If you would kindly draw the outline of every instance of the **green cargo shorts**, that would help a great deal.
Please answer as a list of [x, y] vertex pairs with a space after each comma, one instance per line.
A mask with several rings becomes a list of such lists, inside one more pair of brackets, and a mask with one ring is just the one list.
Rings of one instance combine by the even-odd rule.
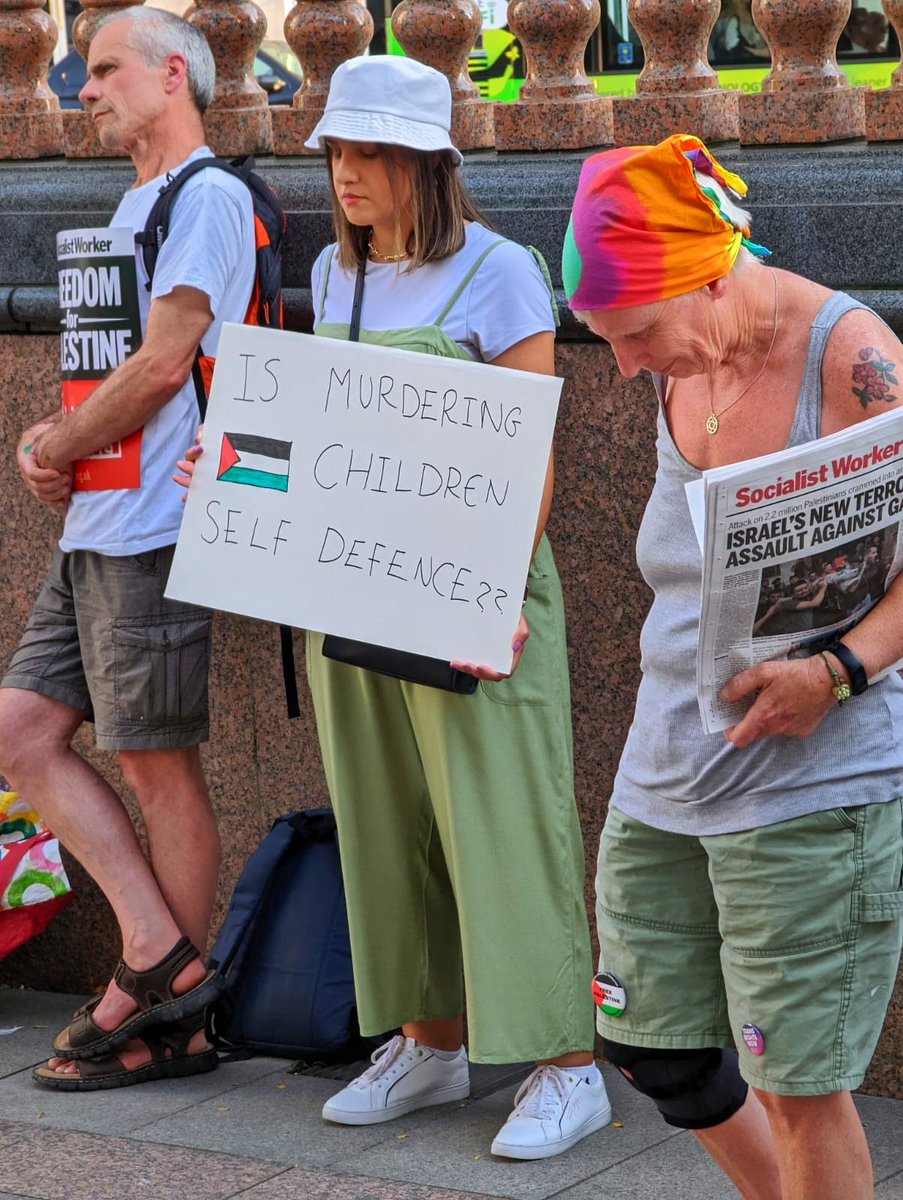
[[596, 1018], [601, 1036], [630, 1045], [660, 1048], [738, 1047], [742, 1077], [762, 1091], [788, 1095], [822, 1095], [859, 1087], [874, 1050], [896, 980], [903, 930], [903, 801], [829, 810], [756, 829], [706, 838], [654, 830], [612, 807], [602, 834], [597, 881], [597, 915], [602, 971], [616, 977]]

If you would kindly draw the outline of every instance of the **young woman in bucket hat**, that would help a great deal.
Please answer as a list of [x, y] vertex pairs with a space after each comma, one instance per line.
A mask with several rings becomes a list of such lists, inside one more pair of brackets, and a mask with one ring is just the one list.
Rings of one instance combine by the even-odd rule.
[[[400, 681], [322, 656], [323, 635], [308, 633], [307, 662], [325, 768], [339, 828], [361, 1029], [367, 1035], [398, 1027], [403, 1031], [375, 1054], [369, 1069], [325, 1104], [323, 1117], [345, 1125], [374, 1123], [469, 1095], [468, 1058], [462, 1043], [465, 998], [470, 1058], [489, 1063], [539, 1061], [517, 1095], [513, 1112], [492, 1144], [492, 1152], [519, 1159], [557, 1155], [610, 1120], [610, 1107], [593, 1056], [590, 943], [583, 899], [584, 856], [573, 788], [569, 689], [562, 595], [544, 527], [551, 500], [552, 470], [550, 464], [524, 613], [512, 644], [529, 646], [509, 679], [472, 664], [457, 664], [480, 678], [476, 693], [466, 696]], [[347, 339], [358, 273], [364, 271], [360, 341], [553, 374], [555, 313], [543, 272], [529, 252], [491, 231], [462, 186], [460, 154], [450, 141], [451, 95], [445, 76], [420, 63], [400, 57], [372, 56], [347, 61], [334, 73], [325, 112], [307, 144], [327, 151], [337, 238], [314, 265], [312, 284], [318, 336]]]

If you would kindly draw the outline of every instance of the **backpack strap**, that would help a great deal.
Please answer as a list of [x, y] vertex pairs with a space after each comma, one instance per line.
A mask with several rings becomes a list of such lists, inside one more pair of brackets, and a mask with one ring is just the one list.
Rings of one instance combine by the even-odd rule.
[[175, 175], [167, 174], [167, 181], [160, 189], [146, 221], [144, 230], [135, 233], [135, 242], [141, 247], [143, 262], [148, 280], [145, 288], [150, 291], [159, 252], [168, 236], [174, 205], [180, 191], [186, 182], [200, 171], [213, 167], [223, 170], [247, 182], [245, 164], [250, 164], [247, 169], [253, 169], [254, 161], [251, 156], [242, 161], [242, 167], [234, 166], [224, 159], [213, 156], [209, 156], [191, 161]]
[[300, 707], [297, 683], [297, 672], [293, 640], [293, 627], [279, 624], [281, 656], [287, 715], [289, 719], [295, 719], [300, 717]]
[[435, 322], [436, 326], [440, 327], [472, 280], [487, 256], [498, 247], [505, 243], [506, 239], [499, 238], [484, 250], [471, 267], [454, 292]]
[[277, 866], [299, 835], [288, 816], [275, 820], [270, 832], [251, 855], [241, 873], [230, 901], [229, 912], [209, 956], [209, 965], [221, 974], [226, 974], [246, 936], [251, 931], [256, 914], [265, 900]]
[[[210, 156], [193, 160], [175, 175], [168, 175], [149, 213], [143, 230], [135, 233], [135, 243], [140, 246], [147, 279], [146, 290], [151, 290], [157, 260], [161, 249], [168, 235], [176, 199], [185, 183], [200, 171], [213, 167], [224, 171], [241, 180], [250, 188], [249, 177], [255, 166], [254, 157], [249, 155], [231, 162], [215, 156]], [[202, 361], [205, 357], [199, 342], [192, 367], [192, 376], [201, 422], [206, 418], [207, 394], [202, 366]]]

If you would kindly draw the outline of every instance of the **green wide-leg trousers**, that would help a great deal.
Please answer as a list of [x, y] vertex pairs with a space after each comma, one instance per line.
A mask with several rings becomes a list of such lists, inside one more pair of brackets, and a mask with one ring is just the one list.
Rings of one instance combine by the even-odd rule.
[[326, 775], [337, 820], [347, 901], [359, 1018], [363, 1034], [374, 1035], [408, 1022], [455, 1017], [466, 1007], [470, 1058], [483, 1062], [513, 1062], [552, 1057], [592, 1047], [594, 1031], [589, 933], [583, 895], [584, 853], [574, 797], [569, 685], [561, 590], [550, 547], [543, 538], [531, 569], [527, 616], [531, 634], [515, 676], [499, 684], [481, 683], [474, 695], [463, 696], [391, 679], [322, 657], [322, 634], [308, 634], [308, 669]]

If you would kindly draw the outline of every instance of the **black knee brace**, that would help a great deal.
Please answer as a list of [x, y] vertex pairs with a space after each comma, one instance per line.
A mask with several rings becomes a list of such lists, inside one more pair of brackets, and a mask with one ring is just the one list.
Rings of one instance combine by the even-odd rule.
[[694, 1130], [709, 1128], [721, 1124], [739, 1110], [746, 1098], [748, 1086], [739, 1074], [737, 1053], [716, 1048], [663, 1050], [630, 1046], [602, 1038], [603, 1053], [635, 1089], [651, 1098], [667, 1123], [678, 1128]]

